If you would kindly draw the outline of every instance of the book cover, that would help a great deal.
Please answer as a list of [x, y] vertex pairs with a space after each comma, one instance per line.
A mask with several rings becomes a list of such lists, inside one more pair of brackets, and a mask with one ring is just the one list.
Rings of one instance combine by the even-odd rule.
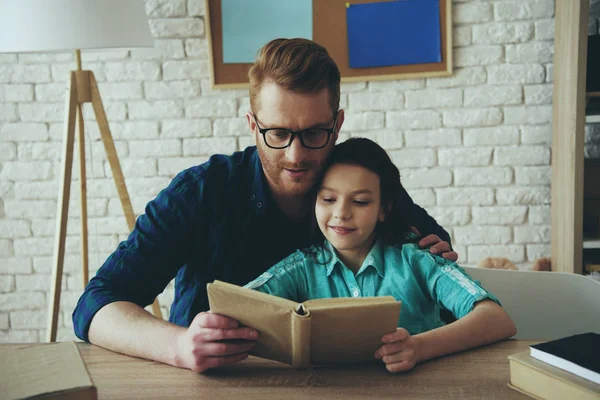
[[522, 352], [509, 356], [510, 376], [509, 387], [536, 399], [557, 400], [571, 399], [590, 400], [600, 398], [600, 386], [594, 383], [534, 358], [527, 352]]
[[237, 319], [242, 325], [251, 327], [259, 331], [259, 338], [251, 354], [260, 357], [278, 361], [291, 365], [296, 368], [305, 368], [315, 365], [373, 362], [375, 351], [382, 345], [381, 337], [396, 330], [399, 318], [401, 304], [391, 296], [358, 298], [336, 298], [311, 300], [300, 303], [227, 283], [216, 281], [207, 285], [208, 295], [211, 312]]
[[97, 399], [97, 391], [88, 373], [75, 342], [61, 342], [59, 343], [22, 345], [16, 346], [10, 345], [0, 346], [0, 398], [10, 400], [36, 398], [64, 400], [79, 399]]
[[530, 346], [530, 350], [531, 356], [539, 360], [572, 373], [600, 385], [600, 334], [590, 333], [579, 334]]

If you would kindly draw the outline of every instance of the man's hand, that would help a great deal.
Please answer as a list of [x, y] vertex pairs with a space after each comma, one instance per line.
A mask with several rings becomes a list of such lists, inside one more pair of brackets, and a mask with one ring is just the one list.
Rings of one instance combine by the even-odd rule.
[[258, 332], [252, 328], [240, 327], [239, 322], [231, 318], [207, 312], [203, 312], [196, 315], [189, 327], [177, 340], [177, 351], [175, 363], [178, 367], [188, 368], [196, 372], [203, 372], [209, 369], [236, 363], [248, 357], [248, 353], [256, 343]]
[[417, 363], [419, 359], [418, 357], [419, 343], [417, 339], [409, 334], [407, 330], [403, 328], [398, 328], [395, 332], [382, 336], [383, 345], [375, 352], [375, 359], [381, 359], [386, 365], [386, 369], [390, 372], [402, 372], [411, 370]]
[[[449, 242], [444, 241], [435, 234], [430, 234], [420, 240], [418, 244], [421, 248], [425, 248], [430, 247], [429, 250], [432, 254], [439, 255], [444, 258], [456, 262], [458, 259], [458, 254], [451, 250]], [[416, 234], [420, 235], [419, 231], [414, 227], [410, 226], [410, 230]]]

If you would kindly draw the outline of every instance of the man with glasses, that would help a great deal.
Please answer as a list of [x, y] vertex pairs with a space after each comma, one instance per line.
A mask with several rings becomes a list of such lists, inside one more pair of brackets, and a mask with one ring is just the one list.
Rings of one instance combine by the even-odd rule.
[[[312, 192], [344, 121], [344, 111], [339, 109], [340, 77], [338, 68], [325, 49], [311, 41], [302, 39], [278, 39], [266, 44], [249, 73], [251, 111], [246, 116], [250, 132], [257, 144], [230, 156], [214, 155], [206, 163], [183, 171], [147, 206], [129, 237], [108, 258], [86, 288], [73, 314], [74, 329], [79, 338], [115, 351], [198, 371], [234, 363], [246, 358], [259, 333], [247, 327], [240, 327], [237, 321], [208, 312], [206, 284], [216, 279], [240, 285], [245, 284], [297, 249], [308, 246], [311, 226]], [[405, 194], [403, 207], [413, 226], [426, 236], [419, 245], [431, 247], [432, 252], [456, 261], [458, 255], [450, 250], [448, 234]], [[143, 309], [175, 278], [175, 295], [168, 322], [155, 318]]]

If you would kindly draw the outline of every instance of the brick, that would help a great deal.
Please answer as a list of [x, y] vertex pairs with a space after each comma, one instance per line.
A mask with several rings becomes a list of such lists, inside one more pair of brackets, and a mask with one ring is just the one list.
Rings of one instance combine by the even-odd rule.
[[461, 133], [459, 129], [438, 129], [434, 130], [416, 130], [403, 132], [407, 147], [446, 147], [461, 146]]
[[466, 67], [486, 65], [499, 63], [503, 61], [503, 48], [499, 45], [476, 45], [467, 47], [454, 49], [454, 67]]
[[423, 88], [425, 87], [425, 79], [402, 79], [404, 80], [386, 81], [372, 81], [368, 82], [368, 90], [371, 91], [397, 92], [401, 92], [409, 90], [413, 90]]
[[[33, 275], [17, 275], [16, 280], [16, 287], [18, 292], [39, 292], [37, 291], [45, 292], [49, 290], [51, 286], [52, 280], [52, 276], [44, 274], [35, 274]], [[62, 281], [62, 290], [66, 289], [66, 281], [64, 278]]]
[[22, 103], [18, 103], [18, 113], [22, 121], [27, 122], [61, 122], [64, 118], [64, 105], [57, 103], [32, 103], [28, 104]]
[[453, 8], [452, 18], [454, 24], [477, 23], [489, 21], [493, 19], [492, 4], [476, 3], [467, 3], [465, 4], [456, 4]]
[[[440, 113], [429, 110], [421, 110], [417, 111], [392, 111], [386, 113], [386, 127], [393, 129], [432, 129], [439, 128], [442, 126]], [[371, 126], [372, 127], [363, 127], [363, 129], [375, 128]]]
[[506, 46], [506, 61], [511, 64], [536, 62], [540, 63], [553, 62], [554, 50], [553, 41], [539, 41], [537, 42], [531, 42], [520, 44]]
[[[32, 259], [27, 257], [14, 257], [10, 258], [0, 258], [0, 274], [29, 274], [33, 272], [32, 265]], [[8, 243], [10, 241], [4, 240], [6, 241], [0, 240], [0, 254], [2, 254], [2, 242]]]
[[7, 331], [0, 331], [0, 343], [7, 343], [11, 344], [18, 343], [34, 343], [39, 341], [39, 335], [37, 330], [11, 330]]
[[52, 178], [52, 163], [43, 161], [37, 162], [32, 162], [18, 161], [16, 162], [8, 162], [4, 163], [2, 170], [0, 173], [0, 179], [5, 180], [19, 181], [26, 180], [46, 180]]
[[519, 129], [514, 126], [497, 126], [495, 127], [483, 127], [464, 129], [463, 134], [464, 145], [467, 147], [505, 145], [517, 145], [519, 142]]
[[[370, 139], [374, 141], [388, 151], [399, 149], [403, 147], [403, 143], [402, 136], [400, 132], [395, 130], [375, 130], [377, 131], [359, 132], [352, 132], [351, 137], [362, 137]], [[340, 143], [348, 138], [343, 138], [343, 134], [340, 134], [337, 143]]]
[[341, 85], [341, 93], [361, 92], [368, 88], [367, 87], [367, 83], [366, 81], [364, 82], [342, 82]]
[[535, 205], [550, 204], [550, 187], [544, 186], [531, 186], [529, 187], [520, 187], [498, 188], [496, 192], [496, 199], [498, 204], [505, 205]]
[[49, 255], [53, 254], [54, 246], [54, 242], [53, 238], [47, 237], [48, 238], [32, 237], [31, 238], [19, 239], [14, 239], [14, 250], [16, 256], [28, 256]]
[[0, 330], [8, 330], [9, 328], [9, 317], [8, 319], [9, 314], [7, 313], [0, 313]]
[[491, 186], [506, 185], [512, 183], [513, 177], [512, 171], [510, 168], [502, 167], [478, 167], [474, 168], [456, 168], [454, 171], [454, 186]]
[[525, 104], [552, 104], [553, 86], [545, 84], [543, 85], [533, 85], [524, 87], [525, 99]]
[[402, 93], [396, 92], [359, 92], [355, 93], [352, 93], [348, 96], [350, 109], [354, 112], [361, 111], [370, 111], [403, 109], [404, 103], [404, 98]]
[[108, 80], [117, 82], [122, 81], [155, 81], [160, 79], [160, 66], [158, 62], [150, 61], [133, 61], [129, 62], [111, 62], [105, 64], [106, 76]]
[[555, 21], [552, 19], [543, 20], [535, 21], [535, 40], [554, 40], [555, 30]]
[[419, 169], [404, 169], [401, 171], [402, 183], [405, 188], [417, 188], [440, 187], [448, 187], [452, 182], [452, 174], [449, 169], [437, 168], [423, 168]]
[[495, 22], [491, 23], [483, 24], [473, 26], [473, 43], [486, 45], [493, 44], [520, 43], [526, 42], [532, 39], [534, 34], [534, 25], [530, 22]]
[[[202, 164], [208, 160], [209, 156], [208, 155], [204, 156], [200, 156], [180, 158], [166, 158], [158, 160], [158, 176], [164, 176], [173, 177], [183, 170], [190, 168], [194, 166]], [[233, 152], [232, 149], [229, 153]]]
[[388, 151], [389, 156], [398, 168], [425, 167], [433, 167], [436, 163], [436, 153], [434, 149], [402, 149], [398, 150], [394, 150]]
[[553, 75], [554, 73], [553, 68], [553, 64], [550, 63], [545, 66], [546, 70], [546, 82], [549, 83], [553, 82]]
[[[67, 63], [54, 63], [51, 65], [52, 81], [57, 82], [64, 82], [65, 86], [69, 80], [70, 72], [74, 70], [75, 66], [72, 61]], [[98, 62], [85, 62], [85, 70], [89, 70], [93, 72], [95, 79], [99, 82], [106, 80], [106, 73], [104, 67], [104, 63]]]
[[529, 225], [527, 226], [517, 226], [514, 228], [515, 232], [515, 243], [549, 243], [551, 239], [551, 227], [548, 225]]
[[131, 58], [134, 60], [166, 60], [183, 59], [186, 55], [184, 49], [184, 41], [181, 39], [154, 39], [154, 47], [150, 48], [131, 49]]
[[544, 105], [545, 106], [530, 106], [524, 107], [520, 106], [508, 107], [504, 107], [505, 124], [509, 125], [514, 124], [546, 124], [552, 122], [552, 107]]
[[[12, 71], [12, 65], [2, 65], [2, 63], [0, 63], [0, 83], [8, 83], [11, 81]], [[5, 55], [0, 55], [0, 56], [4, 56]]]
[[449, 127], [464, 127], [483, 126], [498, 125], [502, 120], [502, 113], [499, 109], [493, 108], [486, 108], [482, 109], [460, 109], [444, 111], [442, 115], [443, 117], [443, 125]]
[[183, 108], [179, 101], [172, 100], [165, 100], [161, 101], [154, 101], [150, 102], [146, 101], [128, 102], [129, 113], [129, 118], [133, 119], [174, 118], [183, 117]]
[[[91, 257], [95, 257], [93, 253], [99, 252], [102, 253], [102, 257], [113, 252], [118, 244], [114, 235], [106, 236], [96, 234], [94, 240], [89, 240], [89, 250]], [[73, 254], [78, 256], [78, 260], [74, 268], [77, 270], [81, 270], [81, 261], [79, 253], [81, 250], [81, 237], [78, 235], [74, 236], [67, 236], [65, 251], [69, 254]], [[49, 255], [47, 254], [35, 254], [38, 255]]]
[[116, 83], [110, 82], [99, 83], [99, 90], [103, 100], [135, 100], [144, 98], [142, 86], [141, 82], [120, 82]]
[[[37, 160], [54, 161], [59, 161], [62, 154], [62, 143], [54, 142], [26, 142], [24, 143], [19, 143], [18, 147], [19, 161], [33, 161]], [[78, 164], [78, 159], [73, 161]]]
[[74, 57], [73, 52], [54, 52], [50, 53], [22, 53], [18, 54], [18, 61], [21, 63], [28, 64], [32, 63], [33, 64], [40, 63], [44, 64], [58, 62], [74, 61]]
[[149, 22], [150, 29], [154, 37], [161, 38], [177, 38], [200, 37], [204, 36], [204, 32], [205, 28], [203, 19], [197, 18], [174, 18], [172, 19], [150, 19]]
[[[238, 117], [234, 118], [228, 119], [216, 119], [213, 124], [213, 131], [215, 136], [237, 136], [246, 135], [251, 133], [246, 120]], [[210, 128], [208, 131], [210, 132]]]
[[543, 66], [539, 64], [533, 64], [509, 64], [495, 65], [487, 67], [488, 82], [492, 84], [528, 84], [543, 83], [545, 79], [545, 70]]
[[242, 150], [250, 146], [254, 146], [256, 144], [254, 141], [253, 137], [247, 136], [243, 136], [245, 137], [239, 137], [238, 140], [238, 146], [237, 150]]
[[[134, 214], [139, 215], [144, 213], [146, 205], [151, 199], [145, 196], [143, 197], [136, 197], [138, 193], [132, 193], [133, 197], [129, 197], [134, 211]], [[120, 200], [117, 198], [112, 198], [108, 200], [107, 215], [110, 216], [119, 216], [123, 218], [124, 214]], [[166, 159], [158, 160], [159, 168], [159, 176], [160, 174], [160, 167], [161, 161]], [[182, 160], [179, 158], [170, 158], [167, 160]]]
[[[127, 115], [127, 108], [124, 103], [116, 102], [104, 102], [103, 104], [104, 106], [106, 117], [110, 124], [111, 124], [117, 121], [122, 121], [126, 119]], [[86, 107], [83, 112], [85, 120], [96, 121], [96, 117], [94, 111], [91, 107]], [[92, 126], [95, 124], [88, 121], [87, 126]]]
[[550, 0], [527, 1], [515, 1], [499, 2], [494, 5], [494, 14], [496, 20], [511, 20], [509, 21], [528, 19], [537, 19], [550, 17], [554, 17], [554, 1]]
[[3, 104], [0, 104], [0, 122], [14, 122], [18, 120], [17, 112], [17, 108], [14, 103], [7, 103]]
[[164, 140], [130, 141], [130, 145], [131, 157], [138, 158], [145, 158], [166, 157], [171, 156], [173, 157], [182, 155], [182, 144], [180, 139], [166, 139]]
[[130, 231], [127, 225], [125, 218], [121, 217], [102, 217], [88, 218], [89, 226], [93, 227], [96, 235], [128, 234]]
[[524, 144], [543, 144], [550, 145], [552, 137], [552, 130], [551, 125], [533, 125], [529, 126], [520, 126], [521, 136], [521, 142]]
[[205, 119], [195, 119], [189, 118], [182, 120], [166, 120], [162, 122], [161, 138], [185, 138], [203, 136], [212, 136], [211, 120], [207, 118]]
[[524, 222], [527, 211], [527, 206], [495, 206], [491, 207], [472, 207], [473, 223], [477, 225], [512, 225], [521, 224]]
[[439, 165], [446, 166], [484, 166], [490, 164], [493, 149], [489, 148], [459, 148], [457, 149], [439, 149], [438, 152]]
[[501, 147], [496, 149], [494, 155], [494, 164], [499, 165], [506, 165], [510, 166], [519, 165], [548, 165], [550, 162], [550, 151], [547, 147], [539, 146], [520, 146], [516, 147]]
[[432, 206], [436, 204], [436, 197], [434, 191], [431, 189], [422, 189], [406, 188], [407, 191], [412, 200], [421, 207], [425, 207]]
[[204, 16], [205, 14], [205, 1], [203, 0], [188, 0], [188, 15], [191, 16]]
[[82, 52], [82, 61], [85, 67], [90, 62], [107, 61], [122, 60], [126, 59], [129, 55], [129, 51], [125, 49], [122, 50], [118, 49], [113, 50], [109, 50], [103, 49], [105, 50], [91, 51], [93, 50]]
[[183, 60], [181, 61], [168, 61], [164, 62], [162, 67], [163, 71], [163, 81], [188, 79], [193, 80], [199, 80], [209, 77], [209, 65], [207, 60]]
[[186, 0], [144, 0], [145, 8], [148, 18], [175, 17], [182, 17], [186, 16]]
[[189, 102], [185, 108], [185, 116], [188, 117], [198, 118], [207, 117], [234, 117], [237, 115], [236, 108], [236, 104], [235, 100], [198, 99], [198, 100]]
[[466, 227], [455, 227], [453, 230], [455, 239], [457, 243], [463, 243], [471, 245], [484, 244], [507, 244], [511, 242], [512, 236], [511, 228], [503, 226], [468, 226]]
[[547, 225], [551, 225], [551, 211], [550, 206], [530, 206], [529, 211], [528, 220], [530, 224]]
[[464, 47], [468, 46], [472, 44], [472, 25], [465, 25], [461, 26], [453, 26], [452, 43], [453, 48]]
[[441, 189], [436, 189], [437, 201], [438, 206], [444, 206], [491, 205], [494, 201], [494, 194], [492, 188], [443, 188]]
[[515, 168], [516, 182], [517, 185], [551, 185], [551, 166], [542, 166], [540, 167], [519, 167]]
[[[46, 311], [14, 311], [10, 313], [11, 329], [45, 329], [48, 319], [48, 315]], [[59, 325], [63, 324], [62, 323], [62, 316], [59, 312]]]
[[463, 96], [462, 89], [441, 89], [428, 89], [416, 91], [410, 91], [406, 93], [406, 108], [411, 109], [436, 108], [443, 108], [458, 107], [462, 106], [463, 100]]
[[33, 85], [25, 84], [13, 84], [9, 85], [4, 85], [2, 90], [0, 90], [0, 96], [0, 100], [8, 102], [29, 102], [34, 100], [34, 94]]
[[5, 54], [0, 54], [0, 64], [6, 64], [17, 63], [18, 61], [17, 54], [12, 54], [9, 53]]
[[527, 260], [531, 262], [539, 258], [546, 257], [551, 257], [551, 246], [548, 244], [536, 244], [532, 245], [526, 245], [527, 251]]
[[474, 245], [468, 247], [468, 259], [470, 263], [476, 264], [488, 257], [500, 257], [507, 258], [511, 261], [517, 263], [525, 261], [525, 249], [523, 245]]
[[[127, 121], [112, 123], [110, 128], [113, 139], [118, 140], [146, 139], [159, 138], [159, 121]], [[127, 147], [124, 147], [118, 150], [125, 151]], [[106, 158], [102, 154], [101, 157]]]
[[18, 64], [12, 65], [11, 83], [40, 83], [51, 82], [51, 71], [49, 65]]
[[435, 219], [437, 223], [444, 227], [455, 226], [462, 226], [470, 223], [471, 217], [470, 209], [467, 207], [433, 207], [428, 209], [428, 213]]
[[449, 77], [427, 78], [427, 87], [434, 88], [473, 86], [484, 84], [488, 78], [485, 70], [483, 67], [475, 66], [477, 67], [463, 68], [457, 68], [453, 70], [453, 75]]
[[237, 145], [235, 138], [197, 138], [192, 139], [183, 139], [183, 152], [184, 156], [196, 156], [218, 154], [230, 154], [236, 149]]
[[47, 84], [39, 84], [35, 85], [35, 97], [36, 101], [41, 102], [57, 102], [64, 101], [68, 93], [68, 86], [64, 83], [49, 83]]
[[33, 310], [43, 308], [45, 305], [45, 298], [43, 293], [37, 292], [24, 292], [22, 293], [14, 293], [0, 294], [0, 309], [5, 310]]
[[157, 82], [148, 82], [144, 83], [144, 89], [145, 97], [150, 100], [159, 99], [177, 99], [181, 98], [185, 99], [190, 98], [194, 98], [200, 96], [200, 83], [197, 81], [183, 80], [185, 81]]
[[475, 88], [469, 88], [465, 89], [465, 106], [469, 107], [480, 106], [488, 106], [514, 104], [518, 104], [522, 103], [523, 95], [521, 86], [514, 85], [512, 86], [496, 86], [486, 85]]
[[196, 58], [206, 60], [208, 60], [208, 41], [205, 39], [186, 39], [184, 44], [185, 54], [188, 58]]
[[160, 190], [164, 189], [169, 183], [170, 179], [163, 177], [155, 177], [153, 178], [133, 178], [128, 180], [128, 186], [131, 193], [136, 193], [137, 196], [146, 196], [148, 199], [156, 197]]
[[600, 158], [600, 145], [586, 143], [584, 149], [584, 158], [588, 159], [593, 159]]
[[0, 275], [0, 293], [2, 293], [13, 292], [15, 288], [15, 277], [11, 275]]
[[17, 147], [14, 143], [6, 142], [0, 142], [0, 161], [6, 161], [15, 160], [17, 156]]
[[12, 238], [16, 238], [31, 237], [31, 230], [30, 225], [27, 221], [23, 220], [0, 219], [0, 238], [10, 239]]
[[[128, 177], [151, 177], [156, 175], [157, 171], [157, 164], [155, 159], [122, 159], [120, 162], [122, 171], [124, 176]], [[106, 176], [112, 176], [110, 167], [107, 162], [105, 165], [105, 172]]]

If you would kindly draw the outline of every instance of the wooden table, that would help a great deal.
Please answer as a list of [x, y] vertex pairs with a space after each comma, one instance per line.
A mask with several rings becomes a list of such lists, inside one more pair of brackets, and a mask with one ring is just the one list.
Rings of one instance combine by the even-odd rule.
[[82, 343], [78, 345], [101, 399], [226, 399], [235, 398], [246, 399], [283, 398], [287, 400], [302, 398], [334, 399], [365, 398], [447, 399], [451, 398], [470, 399], [528, 399], [528, 397], [508, 388], [509, 372], [508, 355], [527, 350], [529, 345], [536, 342], [513, 340], [502, 342], [420, 364], [409, 373], [399, 374], [388, 373], [382, 364], [348, 367], [326, 367], [307, 370], [295, 370], [283, 364], [252, 357], [236, 365], [202, 374], [116, 353], [88, 344]]

